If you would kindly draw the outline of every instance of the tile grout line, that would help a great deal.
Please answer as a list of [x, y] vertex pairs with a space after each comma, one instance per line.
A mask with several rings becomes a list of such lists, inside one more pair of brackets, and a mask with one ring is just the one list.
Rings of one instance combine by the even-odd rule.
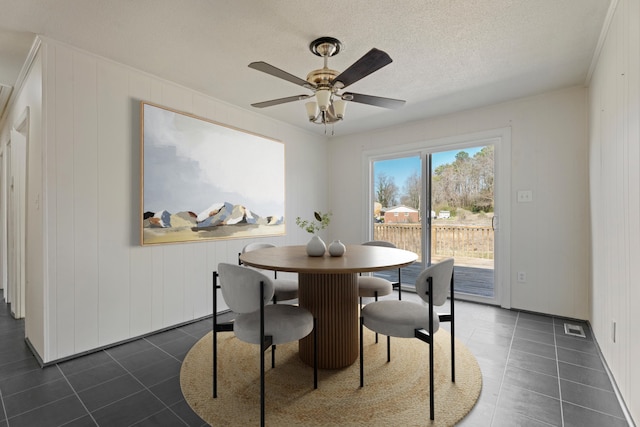
[[[508, 367], [508, 363], [512, 350], [544, 358], [549, 360], [553, 360], [553, 359], [535, 354], [514, 349], [510, 345], [509, 350], [507, 358], [507, 365], [505, 365], [505, 369], [503, 374], [503, 378], [501, 382], [500, 389], [498, 396], [498, 401], [499, 401], [504, 383], [504, 379], [506, 375], [506, 371]], [[562, 418], [562, 400], [545, 394], [537, 391], [531, 390], [516, 385], [512, 385], [515, 387], [533, 393], [537, 395], [544, 396], [559, 401], [560, 406], [561, 410], [561, 418], [562, 426], [564, 427], [564, 422]], [[525, 414], [519, 414], [524, 417], [535, 422], [551, 426], [551, 425], [544, 421], [530, 416]], [[517, 318], [516, 316], [516, 321], [514, 329], [514, 335], [512, 339], [512, 345], [514, 341], [518, 323], [520, 319], [519, 314]], [[528, 370], [523, 368], [518, 368], [532, 372], [533, 372], [539, 375], [544, 375], [553, 378], [553, 376], [542, 373], [537, 372]], [[556, 370], [557, 368], [557, 356], [556, 354]], [[539, 344], [545, 344], [532, 341], [530, 341]], [[559, 375], [558, 377], [558, 387], [559, 385]], [[555, 331], [554, 333], [554, 342], [555, 340]], [[496, 410], [498, 405], [496, 404]], [[493, 416], [492, 421], [493, 423]]]
[[[139, 424], [139, 423], [149, 419], [152, 417], [161, 413], [166, 409], [167, 409], [175, 415], [182, 421], [184, 422], [185, 421], [174, 413], [169, 407], [165, 405], [165, 408], [162, 409], [152, 414], [148, 415], [148, 416], [129, 425], [128, 427], [131, 427], [136, 425]], [[185, 424], [186, 426], [186, 421]]]
[[[102, 386], [107, 385], [107, 384], [128, 376], [131, 376], [131, 373], [126, 372], [121, 375], [114, 376], [108, 380], [99, 383], [85, 388], [79, 391], [83, 393]], [[120, 399], [117, 399], [116, 402], [127, 398], [132, 396], [143, 390], [139, 390], [129, 394]], [[112, 402], [96, 408], [92, 411], [94, 412], [100, 410], [115, 402]]]
[[[610, 393], [615, 396], [615, 392], [613, 390], [609, 390], [605, 389], [581, 382], [572, 380], [570, 379], [562, 378], [562, 380], [571, 383], [575, 384], [591, 389], [597, 390], [603, 392]], [[598, 372], [603, 373], [605, 372], [600, 371], [596, 371]], [[589, 368], [583, 368], [586, 369], [591, 369]]]
[[[57, 381], [64, 379], [64, 377], [59, 377], [61, 378], [54, 378], [50, 380], [40, 383], [10, 394], [6, 395], [1, 395], [0, 397], [4, 399], [4, 398], [8, 398], [13, 396], [17, 394], [23, 393], [37, 388], [46, 385], [51, 384]], [[11, 378], [17, 377], [22, 375], [26, 375], [28, 373], [23, 373], [25, 374], [18, 374]], [[49, 367], [53, 369], [53, 366]]]
[[554, 334], [554, 347], [556, 358], [556, 366], [558, 382], [558, 387], [560, 403], [560, 412], [562, 427], [565, 425], [564, 413], [561, 382], [559, 368], [559, 362], [557, 341], [556, 339], [555, 318], [553, 318]]
[[[11, 419], [15, 419], [16, 418], [37, 410], [48, 406], [56, 404], [68, 398], [73, 397], [73, 393], [65, 396], [53, 400], [44, 404], [34, 407], [26, 411], [16, 414], [11, 417]], [[68, 421], [61, 425], [65, 425], [78, 419], [83, 417], [80, 417], [73, 420]], [[9, 419], [7, 419], [7, 425], [9, 425]]]
[[491, 419], [491, 425], [493, 425], [496, 413], [498, 409], [498, 406], [502, 392], [508, 364], [512, 349], [513, 342], [515, 337], [516, 330], [520, 314], [518, 311], [515, 321], [508, 352], [501, 380], [495, 407]]
[[[145, 338], [143, 338], [143, 339], [156, 348], [166, 354], [171, 358], [182, 364], [182, 361], [175, 356], [165, 350], [159, 346], [154, 343], [150, 341]], [[163, 344], [166, 344], [176, 340], [171, 340], [166, 343]], [[188, 336], [190, 334], [184, 333]]]
[[623, 417], [613, 415], [609, 413], [603, 412], [599, 410], [568, 401], [566, 401], [567, 404], [575, 406], [581, 408], [585, 409], [588, 411], [594, 412], [605, 416], [625, 421], [628, 421]]
[[7, 427], [9, 427], [9, 421], [4, 400], [4, 397], [2, 392], [0, 389], [0, 401], [2, 405], [2, 411], [3, 411]]
[[[165, 409], [169, 410], [172, 413], [181, 421], [188, 427], [188, 423], [179, 416], [176, 412], [172, 410], [170, 406], [168, 405], [161, 399], [143, 383], [130, 371], [111, 355], [108, 355], [129, 375], [137, 382], [148, 392], [158, 400], [164, 407], [160, 412]], [[151, 414], [151, 415], [135, 422], [132, 424], [135, 424], [156, 414]], [[165, 351], [160, 349], [171, 357], [177, 360], [177, 359]], [[117, 402], [123, 400], [124, 398], [111, 403], [110, 405]], [[151, 342], [149, 343], [158, 348], [154, 343]], [[105, 407], [109, 406], [109, 405], [105, 405]], [[127, 398], [131, 396], [127, 396]]]
[[[56, 404], [63, 400], [73, 396], [73, 392], [72, 394], [66, 395], [55, 399], [48, 402], [32, 408], [23, 412], [14, 415], [10, 418], [12, 419], [16, 418], [42, 408], [46, 407], [50, 405]], [[9, 425], [9, 418], [6, 418], [7, 426]], [[26, 390], [29, 390], [40, 386], [36, 386]], [[75, 420], [70, 420], [72, 421], [64, 422], [67, 424]], [[60, 379], [55, 381], [63, 380], [63, 378]], [[43, 384], [49, 384], [49, 382]], [[3, 404], [4, 407], [4, 401]], [[14, 393], [17, 394], [19, 393]]]
[[[534, 370], [518, 366], [512, 366], [512, 369], [515, 369], [523, 371], [534, 374], [537, 376], [540, 376], [552, 378], [558, 378], [547, 373]], [[538, 392], [534, 390], [525, 389], [545, 396], [547, 396], [546, 394]], [[556, 397], [550, 396], [547, 397], [555, 398]], [[517, 387], [519, 386], [515, 385], [513, 386]], [[549, 359], [547, 360], [551, 360], [553, 359]]]
[[70, 382], [65, 374], [58, 364], [56, 364], [56, 367], [63, 377], [73, 392], [73, 393], [81, 404], [89, 416], [95, 424], [97, 426], [99, 425], [91, 413], [88, 409], [83, 401], [80, 397], [76, 390]]
[[[549, 360], [553, 360], [555, 359], [545, 356], [535, 353], [531, 353], [531, 352], [519, 349], [513, 349], [513, 351], [527, 355], [535, 356]], [[541, 344], [550, 346], [552, 345], [541, 343], [540, 343], [533, 341], [529, 341], [536, 344]], [[523, 340], [525, 340], [521, 338], [517, 338]], [[528, 341], [530, 340], [526, 340], [524, 341]]]

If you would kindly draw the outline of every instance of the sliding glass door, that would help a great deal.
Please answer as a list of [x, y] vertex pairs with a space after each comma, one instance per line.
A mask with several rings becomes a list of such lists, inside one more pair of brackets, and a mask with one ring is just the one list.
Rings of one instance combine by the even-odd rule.
[[428, 195], [433, 215], [427, 238], [431, 262], [436, 262], [449, 257], [455, 257], [455, 291], [463, 296], [495, 299], [494, 272], [495, 268], [494, 197], [494, 145], [485, 145], [459, 149], [434, 152], [426, 156], [430, 159], [429, 190]]
[[418, 262], [423, 264], [423, 245], [421, 211], [424, 198], [423, 181], [423, 164], [420, 154], [408, 156], [382, 159], [373, 162], [374, 188], [372, 189], [374, 202], [372, 209], [373, 219], [373, 240], [384, 240], [392, 243], [399, 248], [409, 250], [418, 254]]
[[[371, 190], [372, 239], [389, 241], [398, 247], [418, 253], [419, 258], [416, 264], [403, 270], [403, 289], [411, 290], [420, 271], [426, 266], [449, 257], [455, 257], [455, 290], [459, 297], [475, 300], [494, 302], [496, 297], [495, 282], [495, 195], [494, 186], [495, 160], [493, 143], [461, 148], [441, 150], [437, 148], [425, 149], [411, 153], [371, 158]], [[378, 274], [383, 277], [392, 273], [383, 272]]]

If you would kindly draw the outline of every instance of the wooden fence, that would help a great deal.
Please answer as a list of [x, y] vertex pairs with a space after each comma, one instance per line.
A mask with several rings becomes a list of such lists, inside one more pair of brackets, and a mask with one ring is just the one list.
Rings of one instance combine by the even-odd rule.
[[[490, 226], [439, 225], [432, 225], [431, 252], [433, 256], [453, 256], [488, 259], [494, 259], [494, 232]], [[422, 224], [393, 224], [374, 224], [374, 239], [392, 242], [399, 248], [411, 251], [421, 255], [422, 251]]]

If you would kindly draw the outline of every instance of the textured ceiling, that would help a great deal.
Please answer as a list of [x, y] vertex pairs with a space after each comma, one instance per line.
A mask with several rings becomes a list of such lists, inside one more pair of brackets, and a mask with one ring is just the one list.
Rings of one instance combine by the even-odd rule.
[[336, 135], [359, 132], [534, 94], [563, 87], [585, 83], [610, 0], [326, 0], [321, 2], [304, 0], [199, 0], [55, 0], [0, 0], [0, 83], [14, 84], [19, 70], [15, 71], [16, 49], [25, 57], [33, 34], [41, 34], [173, 81], [232, 104], [323, 134], [324, 127], [307, 123], [303, 101], [261, 109], [250, 107], [251, 103], [311, 92], [303, 88], [247, 67], [250, 62], [262, 60], [304, 79], [309, 71], [322, 67], [322, 60], [307, 49], [310, 41], [322, 36], [336, 37], [343, 42], [343, 50], [329, 61], [329, 67], [341, 72], [373, 47], [386, 51], [394, 59], [392, 63], [349, 87], [353, 92], [407, 100], [407, 105], [396, 111], [355, 103], [349, 104], [344, 122], [335, 125]]

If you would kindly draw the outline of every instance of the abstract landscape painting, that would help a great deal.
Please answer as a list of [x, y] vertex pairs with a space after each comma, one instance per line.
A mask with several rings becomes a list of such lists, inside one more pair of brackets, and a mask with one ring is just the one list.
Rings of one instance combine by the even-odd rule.
[[285, 189], [285, 160], [284, 143], [146, 102], [141, 102], [141, 245], [276, 235], [284, 235]]

